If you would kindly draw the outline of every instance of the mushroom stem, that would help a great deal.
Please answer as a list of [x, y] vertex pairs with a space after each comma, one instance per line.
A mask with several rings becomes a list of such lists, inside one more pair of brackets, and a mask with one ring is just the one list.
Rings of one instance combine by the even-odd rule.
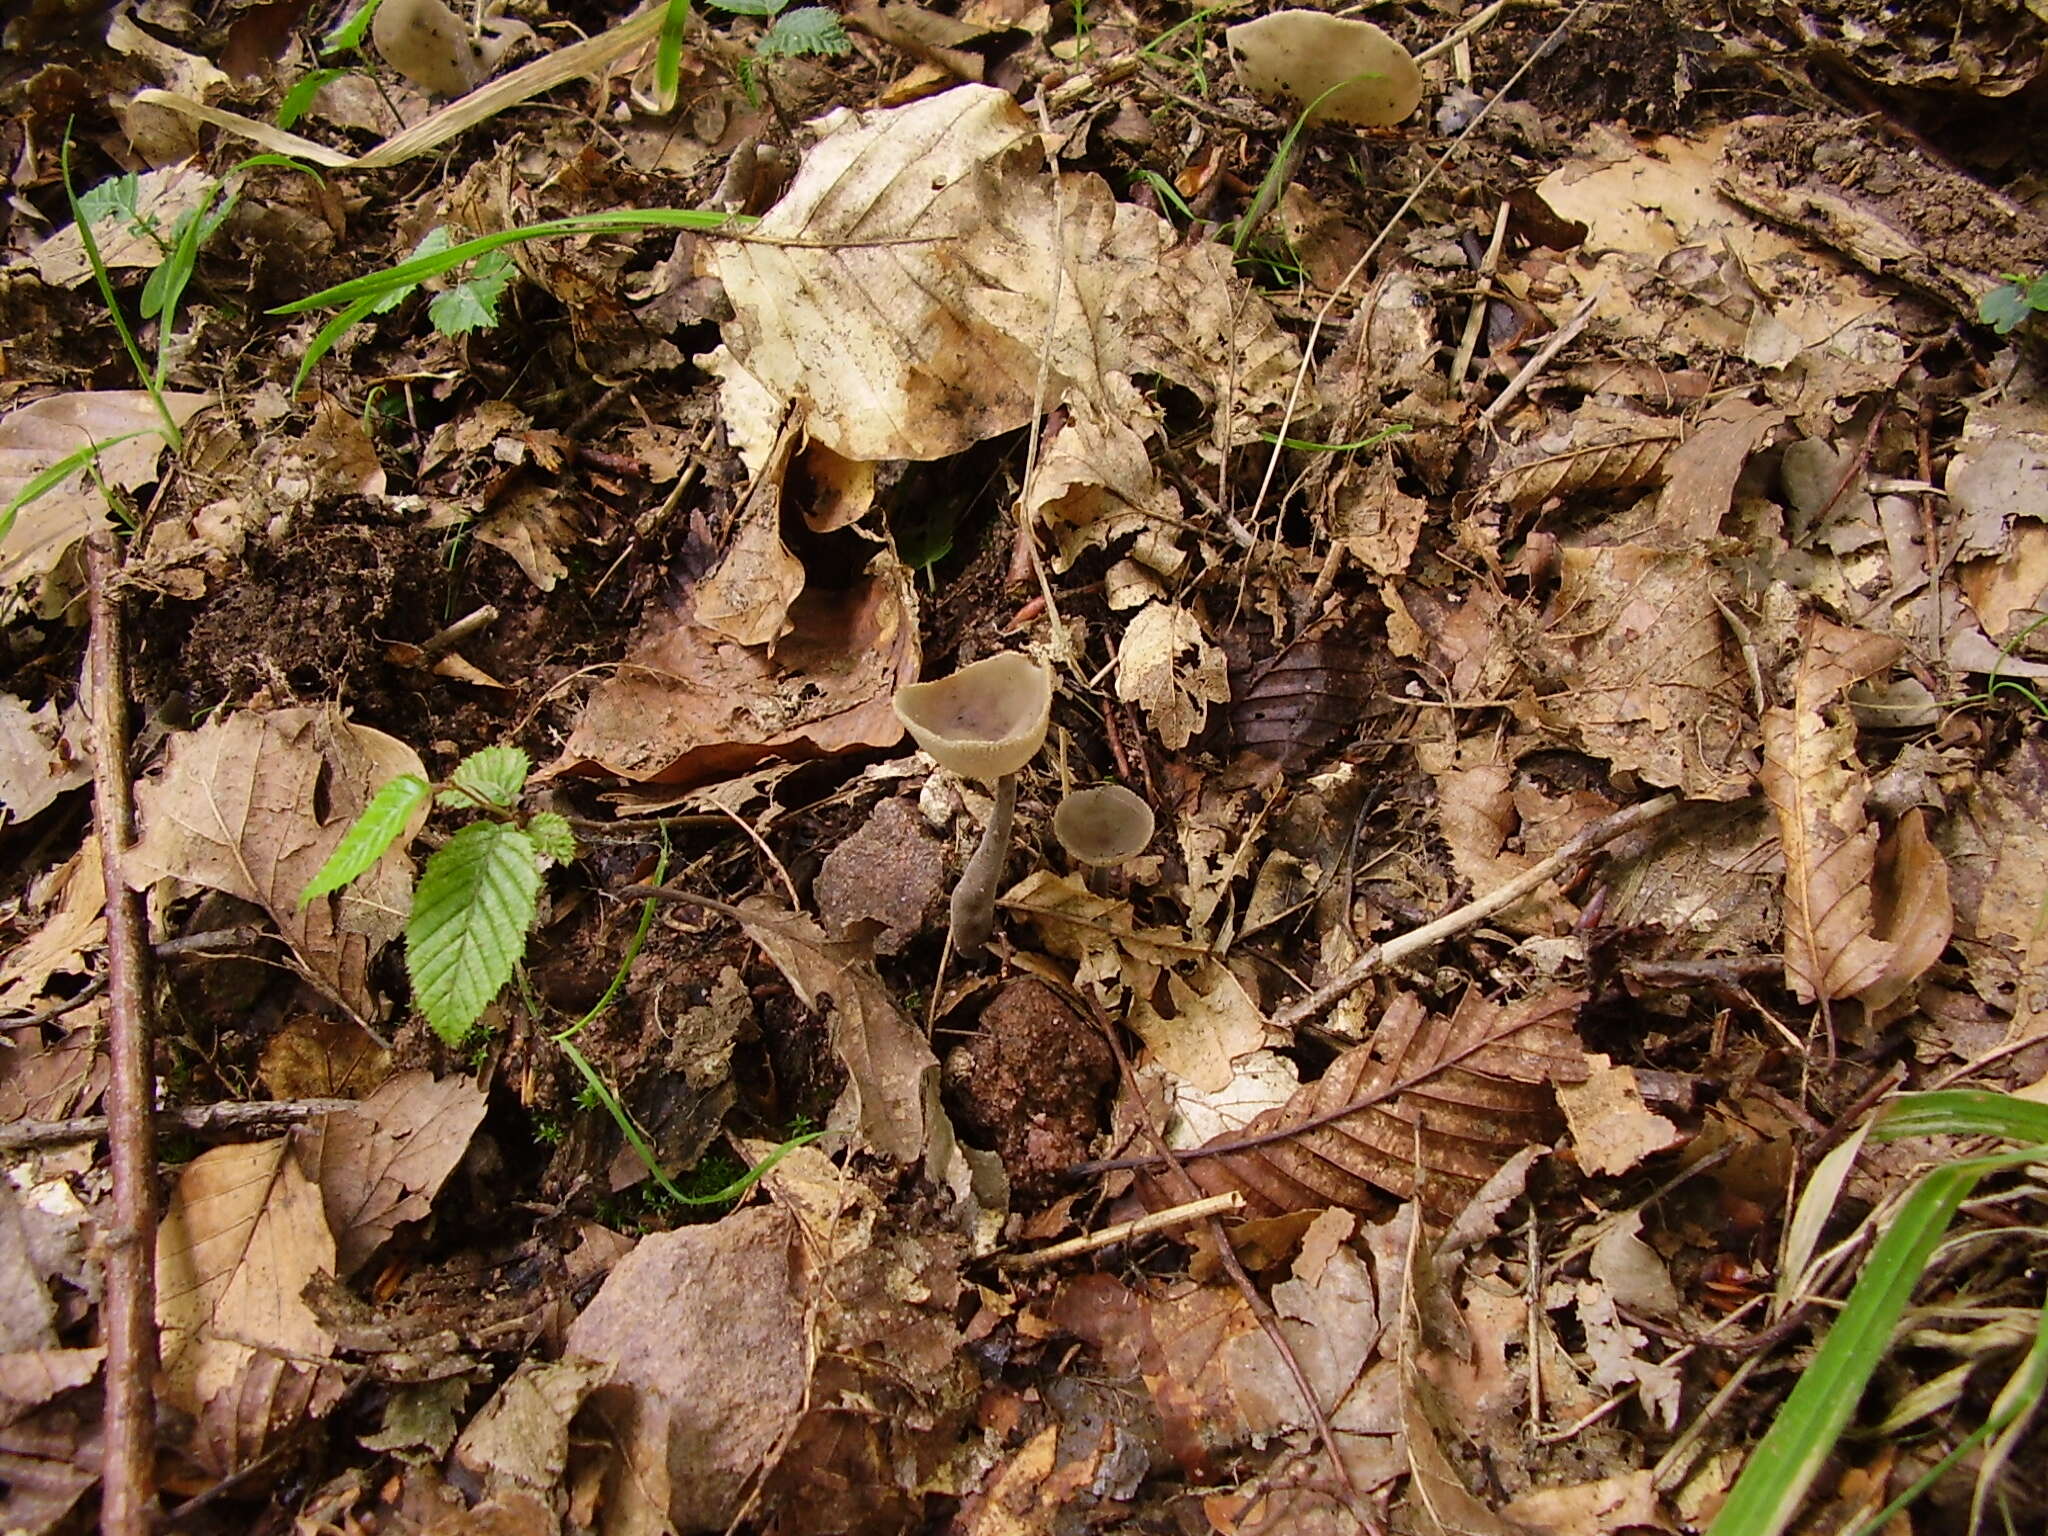
[[951, 898], [949, 933], [954, 952], [969, 958], [980, 953], [993, 931], [996, 889], [1007, 854], [1014, 814], [1017, 776], [1014, 772], [996, 779], [993, 811], [980, 842], [963, 869]]

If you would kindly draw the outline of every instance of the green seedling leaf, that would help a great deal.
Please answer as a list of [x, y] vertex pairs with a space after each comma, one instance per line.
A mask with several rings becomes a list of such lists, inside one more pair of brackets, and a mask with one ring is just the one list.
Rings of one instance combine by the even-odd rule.
[[684, 33], [691, 16], [690, 0], [669, 0], [657, 38], [654, 77], [654, 95], [657, 106], [665, 112], [674, 106], [679, 89], [680, 60]]
[[316, 898], [335, 891], [370, 870], [395, 841], [430, 793], [430, 786], [420, 776], [408, 774], [391, 780], [380, 788], [300, 894], [297, 905], [302, 908]]
[[566, 818], [556, 812], [537, 812], [527, 821], [526, 830], [543, 861], [548, 864], [566, 864], [576, 857], [577, 847], [572, 828]]
[[515, 270], [510, 258], [502, 252], [493, 252], [479, 259], [469, 277], [448, 291], [436, 296], [428, 306], [429, 316], [437, 332], [444, 336], [463, 335], [475, 330], [493, 328], [498, 322], [497, 306], [504, 290], [514, 276]]
[[381, 0], [365, 0], [364, 4], [346, 16], [343, 21], [321, 40], [319, 47], [322, 55], [360, 48], [369, 30]]
[[527, 754], [516, 746], [500, 745], [481, 749], [463, 759], [448, 780], [450, 787], [439, 794], [437, 803], [446, 808], [475, 810], [480, 807], [508, 809], [515, 805], [524, 787], [531, 765]]
[[83, 469], [96, 464], [101, 454], [118, 444], [140, 437], [161, 435], [160, 429], [152, 427], [89, 443], [31, 477], [0, 513], [0, 541], [4, 541], [12, 529], [19, 511], [66, 482]]
[[1279, 444], [1291, 450], [1321, 452], [1351, 452], [1369, 449], [1406, 434], [1411, 430], [1410, 424], [1398, 422], [1366, 438], [1340, 443], [1332, 443], [1291, 438], [1263, 432], [1259, 435], [1262, 441]]
[[317, 95], [325, 86], [355, 72], [345, 68], [328, 67], [312, 70], [295, 82], [284, 95], [275, 117], [276, 125], [282, 129], [291, 130], [310, 108]]
[[407, 930], [407, 966], [418, 1005], [436, 1034], [449, 1045], [459, 1045], [514, 972], [537, 909], [540, 875], [534, 842], [522, 829], [494, 821], [477, 821], [461, 829], [427, 861], [415, 893]]
[[129, 173], [105, 181], [85, 192], [76, 202], [77, 216], [95, 226], [117, 215], [131, 229], [137, 225], [140, 182], [137, 174]]
[[710, 0], [717, 8], [732, 14], [767, 17], [775, 15], [782, 11], [788, 0]]
[[1992, 289], [1980, 298], [1978, 312], [1980, 320], [1992, 326], [1999, 335], [2008, 334], [2026, 320], [2032, 308], [2026, 287], [2017, 281], [2008, 281]]
[[823, 7], [805, 6], [782, 13], [758, 44], [758, 53], [765, 56], [822, 55], [839, 55], [850, 51], [852, 46], [836, 13]]

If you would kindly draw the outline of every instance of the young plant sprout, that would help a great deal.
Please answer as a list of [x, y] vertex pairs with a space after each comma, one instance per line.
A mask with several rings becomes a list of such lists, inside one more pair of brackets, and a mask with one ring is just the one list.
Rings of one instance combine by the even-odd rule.
[[981, 841], [962, 872], [951, 899], [949, 932], [953, 949], [966, 956], [980, 953], [993, 929], [995, 892], [1008, 847], [1014, 813], [1017, 772], [1040, 750], [1047, 732], [1053, 680], [1050, 669], [1018, 652], [1003, 652], [972, 664], [943, 679], [906, 686], [895, 694], [895, 711], [922, 748], [943, 768], [993, 786], [996, 803]]
[[1388, 127], [1405, 119], [1420, 102], [1423, 84], [1420, 70], [1406, 50], [1378, 25], [1305, 10], [1283, 10], [1227, 28], [1225, 36], [1235, 70], [1243, 84], [1256, 95], [1288, 97], [1316, 121], [1332, 119], [1365, 127]]
[[1055, 837], [1070, 856], [1084, 865], [1097, 866], [1118, 863], [1141, 852], [1152, 839], [1155, 825], [1154, 815], [1143, 799], [1123, 785], [1109, 784], [1069, 792], [1054, 811], [1053, 826]]

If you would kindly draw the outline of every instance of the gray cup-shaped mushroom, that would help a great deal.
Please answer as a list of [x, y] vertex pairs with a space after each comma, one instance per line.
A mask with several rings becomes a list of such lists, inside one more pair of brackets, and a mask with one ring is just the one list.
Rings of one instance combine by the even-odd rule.
[[1123, 785], [1108, 784], [1070, 792], [1054, 811], [1053, 834], [1071, 857], [1086, 865], [1105, 865], [1120, 862], [1141, 852], [1151, 840], [1155, 826], [1154, 814], [1144, 800]]
[[1008, 846], [1016, 796], [1016, 774], [1042, 747], [1048, 726], [1053, 682], [1051, 670], [1021, 653], [1007, 652], [983, 659], [943, 679], [904, 687], [894, 696], [895, 711], [926, 753], [954, 773], [994, 784], [995, 794], [991, 817], [979, 844], [962, 871], [951, 898], [950, 940], [956, 952], [970, 956], [980, 952], [993, 930], [995, 892]]
[[1225, 29], [1235, 73], [1257, 95], [1286, 97], [1319, 120], [1328, 119], [1369, 127], [1388, 127], [1405, 119], [1419, 103], [1423, 87], [1421, 72], [1405, 48], [1373, 23], [1302, 10], [1282, 10]]

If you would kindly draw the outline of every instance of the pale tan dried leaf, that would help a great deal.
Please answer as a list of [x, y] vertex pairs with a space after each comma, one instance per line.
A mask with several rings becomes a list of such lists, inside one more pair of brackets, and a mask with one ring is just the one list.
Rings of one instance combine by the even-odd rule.
[[2048, 743], [2030, 737], [2016, 745], [2003, 763], [1978, 777], [1939, 828], [1935, 839], [1948, 860], [1955, 917], [1954, 938], [1969, 970], [1973, 988], [1986, 1003], [2009, 1012], [2013, 1039], [2024, 1038], [2048, 1024], [2048, 853]]
[[1548, 1536], [1606, 1536], [1641, 1528], [1671, 1530], [1672, 1526], [1660, 1513], [1653, 1469], [1646, 1467], [1589, 1482], [1529, 1490], [1507, 1503], [1502, 1513]]
[[698, 584], [693, 595], [696, 622], [720, 636], [743, 646], [760, 646], [774, 641], [790, 629], [789, 610], [805, 586], [805, 569], [784, 543], [781, 534], [783, 491], [793, 451], [802, 437], [800, 414], [792, 412], [766, 462], [755, 475], [739, 513], [732, 539], [718, 568]]
[[1224, 654], [1209, 642], [1195, 616], [1182, 608], [1157, 602], [1141, 610], [1125, 629], [1118, 651], [1116, 687], [1118, 699], [1140, 704], [1164, 747], [1177, 752], [1205, 726], [1209, 704], [1229, 702], [1229, 685]]
[[1954, 928], [1954, 911], [1950, 896], [1948, 865], [1927, 835], [1923, 810], [1916, 806], [1907, 812], [1878, 847], [1873, 895], [1873, 933], [1894, 948], [1883, 973], [1858, 994], [1865, 1007], [1879, 1011], [1906, 996], [1947, 947]]
[[1591, 1280], [1558, 1283], [1547, 1297], [1547, 1301], [1558, 1299], [1560, 1291], [1575, 1306], [1594, 1383], [1612, 1392], [1635, 1384], [1642, 1402], [1668, 1430], [1676, 1427], [1682, 1383], [1678, 1368], [1672, 1362], [1649, 1359], [1651, 1341], [1647, 1333], [1624, 1320], [1617, 1310], [1616, 1299], [1602, 1282]]
[[0, 826], [30, 819], [54, 803], [61, 794], [91, 781], [91, 765], [87, 757], [82, 722], [75, 710], [61, 719], [54, 701], [32, 711], [13, 694], [0, 693]]
[[1537, 655], [1549, 677], [1533, 709], [1543, 725], [1575, 737], [1586, 751], [1661, 787], [1680, 787], [1691, 797], [1730, 801], [1750, 793], [1756, 765], [1750, 746], [1750, 684], [1717, 598], [1729, 589], [1729, 577], [1699, 552], [1661, 550], [1641, 543], [1565, 549], [1560, 586], [1548, 612]]
[[1704, 540], [1714, 538], [1729, 509], [1737, 481], [1760, 441], [1785, 420], [1784, 411], [1731, 395], [1706, 414], [1666, 463], [1666, 487], [1658, 506], [1660, 524], [1673, 536]]
[[106, 936], [106, 898], [100, 849], [96, 833], [88, 833], [77, 852], [37, 884], [36, 893], [41, 911], [41, 924], [0, 959], [0, 1008], [22, 1009], [41, 996], [54, 975], [82, 975], [90, 969], [89, 955], [104, 947]]
[[[21, 1198], [11, 1183], [0, 1181], [0, 1372], [4, 1372], [11, 1357], [54, 1349], [58, 1342], [56, 1330], [57, 1313], [43, 1274], [32, 1250], [30, 1233], [22, 1217]], [[17, 1404], [24, 1406], [45, 1400], [38, 1396], [9, 1394], [0, 1389], [0, 1419]]]
[[335, 1343], [301, 1295], [315, 1275], [334, 1270], [335, 1251], [318, 1190], [300, 1169], [285, 1138], [213, 1148], [186, 1166], [178, 1179], [159, 1229], [156, 1256], [157, 1319], [169, 1402], [195, 1416], [216, 1397], [234, 1398], [265, 1352], [289, 1362], [331, 1356]]
[[1398, 576], [1407, 570], [1429, 515], [1429, 502], [1401, 490], [1393, 457], [1383, 452], [1362, 465], [1347, 463], [1334, 470], [1325, 497], [1328, 510], [1323, 519], [1329, 535], [1367, 569], [1381, 576]]
[[519, 1488], [546, 1493], [559, 1490], [569, 1458], [569, 1423], [590, 1393], [609, 1379], [611, 1368], [603, 1362], [570, 1359], [546, 1363], [525, 1360], [463, 1430], [455, 1449], [455, 1461], [496, 1494]]
[[1576, 446], [1515, 465], [1497, 474], [1492, 489], [1502, 502], [1516, 510], [1529, 511], [1554, 498], [1597, 495], [1636, 490], [1660, 483], [1664, 466], [1677, 444], [1677, 429], [1669, 427], [1631, 438]]
[[1588, 1053], [1588, 1078], [1581, 1084], [1559, 1084], [1558, 1097], [1570, 1127], [1580, 1166], [1589, 1173], [1611, 1177], [1632, 1169], [1646, 1157], [1677, 1145], [1684, 1138], [1672, 1121], [1647, 1109], [1632, 1067], [1615, 1065], [1604, 1054]]
[[[92, 443], [127, 437], [98, 456], [98, 473], [117, 489], [130, 490], [155, 480], [167, 441], [160, 433], [162, 422], [151, 396], [142, 389], [58, 394], [20, 406], [0, 417], [0, 507], [11, 503], [34, 477]], [[75, 541], [108, 524], [107, 504], [88, 466], [21, 508], [0, 547], [0, 593], [48, 575]], [[165, 408], [181, 429], [211, 399], [207, 395], [168, 391], [163, 397]]]
[[1641, 1236], [1642, 1218], [1640, 1210], [1631, 1210], [1612, 1222], [1595, 1242], [1587, 1260], [1592, 1277], [1601, 1282], [1619, 1305], [1658, 1320], [1673, 1321], [1681, 1314], [1681, 1300], [1664, 1261]]
[[567, 1354], [611, 1368], [610, 1384], [596, 1389], [587, 1411], [616, 1438], [624, 1464], [607, 1491], [608, 1519], [629, 1530], [721, 1530], [737, 1515], [748, 1487], [778, 1450], [804, 1403], [808, 1369], [805, 1307], [794, 1220], [778, 1209], [757, 1207], [732, 1213], [716, 1223], [652, 1235], [618, 1263], [565, 1337]]
[[424, 765], [410, 747], [377, 730], [349, 723], [333, 705], [213, 716], [197, 730], [172, 737], [165, 769], [136, 789], [141, 837], [126, 859], [127, 878], [138, 890], [166, 877], [226, 892], [266, 910], [311, 980], [361, 1019], [374, 1012], [367, 971], [375, 954], [401, 932], [410, 903], [412, 868], [402, 837], [369, 873], [334, 895], [300, 906], [297, 898], [377, 789], [402, 773], [425, 777]]
[[1205, 960], [1191, 977], [1168, 973], [1166, 1009], [1156, 1008], [1151, 995], [1141, 995], [1125, 1022], [1145, 1043], [1152, 1058], [1173, 1077], [1205, 1094], [1219, 1094], [1231, 1083], [1235, 1064], [1268, 1044], [1285, 1042], [1270, 1039], [1267, 1022], [1235, 976], [1217, 960]]
[[1132, 996], [1146, 996], [1162, 971], [1207, 953], [1169, 930], [1138, 927], [1131, 903], [1095, 895], [1082, 880], [1041, 869], [1033, 872], [999, 899], [1004, 910], [1028, 914], [1046, 950], [1077, 963], [1074, 983], [1109, 1003], [1120, 1002], [1127, 988]]
[[488, 1100], [480, 1084], [460, 1075], [436, 1080], [430, 1072], [415, 1070], [392, 1075], [350, 1112], [326, 1117], [301, 1133], [303, 1165], [320, 1186], [328, 1224], [335, 1237], [338, 1276], [346, 1277], [361, 1267], [403, 1223], [425, 1219], [442, 1184], [459, 1163], [483, 1117]]
[[573, 500], [557, 488], [534, 482], [522, 482], [499, 499], [475, 527], [478, 540], [509, 555], [538, 590], [549, 593], [568, 571], [560, 553], [578, 540], [582, 533], [580, 514]]
[[1242, 1190], [1256, 1215], [1334, 1205], [1361, 1210], [1384, 1203], [1384, 1197], [1417, 1198], [1438, 1214], [1455, 1215], [1510, 1157], [1528, 1144], [1547, 1144], [1558, 1128], [1552, 1083], [1579, 1081], [1587, 1069], [1573, 1024], [1584, 994], [1559, 991], [1508, 1005], [1492, 1004], [1472, 990], [1451, 1014], [1432, 1015], [1409, 993], [1396, 994], [1369, 1042], [1344, 1053], [1279, 1111], [1262, 1114], [1247, 1128], [1246, 1136], [1273, 1137], [1257, 1146], [1188, 1161], [1188, 1173], [1205, 1194]]

